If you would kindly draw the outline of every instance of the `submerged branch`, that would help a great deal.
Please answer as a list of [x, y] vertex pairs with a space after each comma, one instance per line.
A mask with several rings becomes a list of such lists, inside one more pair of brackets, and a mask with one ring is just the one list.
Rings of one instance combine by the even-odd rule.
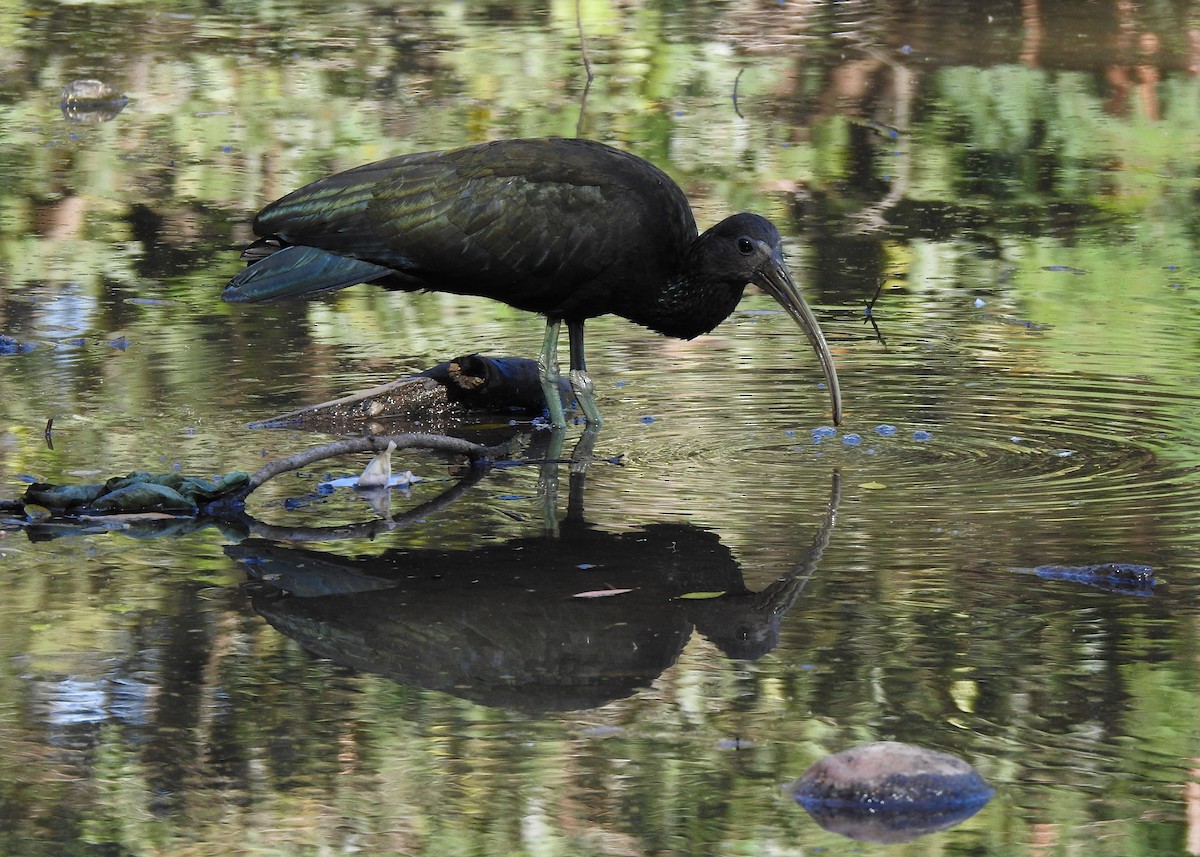
[[577, 27], [579, 36], [581, 56], [586, 74], [586, 80], [581, 99], [579, 115], [576, 128], [576, 137], [583, 137], [587, 102], [591, 86], [594, 80], [594, 72], [583, 27], [581, 4], [581, 0], [576, 0], [575, 6]]
[[583, 28], [581, 4], [581, 0], [576, 0], [576, 21], [580, 39], [580, 46], [582, 58], [587, 78], [587, 84], [590, 86], [594, 79], [594, 71], [587, 45], [586, 38]]
[[420, 449], [464, 455], [474, 462], [488, 459], [504, 453], [508, 447], [507, 443], [490, 447], [454, 437], [413, 433], [395, 435], [378, 435], [344, 440], [307, 450], [270, 462], [251, 475], [245, 494], [248, 494], [275, 476], [310, 465], [318, 461], [342, 455], [363, 452], [379, 452], [387, 449], [389, 443], [394, 443], [396, 449]]

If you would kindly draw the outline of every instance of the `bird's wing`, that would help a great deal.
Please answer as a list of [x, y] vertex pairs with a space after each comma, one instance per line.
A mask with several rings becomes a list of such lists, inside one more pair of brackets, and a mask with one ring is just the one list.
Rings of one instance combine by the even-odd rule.
[[439, 151], [397, 157], [365, 165], [318, 180], [295, 191], [266, 206], [256, 217], [253, 226], [255, 233], [261, 236], [279, 236], [288, 244], [316, 247], [337, 254], [370, 261], [399, 271], [408, 266], [408, 259], [386, 246], [376, 231], [371, 208], [377, 190], [392, 177], [420, 170], [423, 164], [437, 158]]
[[397, 176], [378, 190], [370, 208], [375, 230], [389, 249], [399, 250], [415, 269], [435, 279], [479, 278], [501, 282], [515, 282], [535, 278], [561, 277], [575, 280], [590, 279], [616, 260], [613, 254], [587, 252], [588, 247], [609, 247], [612, 233], [620, 231], [610, 211], [614, 195], [602, 186], [574, 184], [524, 175], [498, 174], [472, 170], [449, 174], [442, 172]]
[[[610, 148], [583, 141], [504, 141], [450, 152], [433, 152], [402, 156], [360, 167], [315, 182], [264, 208], [254, 223], [258, 235], [279, 235], [288, 243], [316, 247], [401, 271], [438, 288], [499, 296], [514, 303], [507, 288], [534, 280], [581, 283], [639, 253], [645, 258], [658, 258], [665, 245], [685, 246], [696, 234], [687, 201], [673, 183], [647, 163]], [[646, 198], [648, 186], [667, 188]], [[660, 254], [643, 252], [654, 243]], [[660, 234], [668, 222], [671, 236]]]

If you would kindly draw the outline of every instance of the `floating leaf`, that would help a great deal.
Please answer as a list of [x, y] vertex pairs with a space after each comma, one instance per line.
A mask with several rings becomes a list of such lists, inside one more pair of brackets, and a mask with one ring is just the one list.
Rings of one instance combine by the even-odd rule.
[[577, 593], [571, 597], [576, 598], [598, 598], [624, 594], [634, 591], [632, 588], [613, 588], [609, 589], [595, 590]]
[[23, 506], [25, 515], [31, 520], [41, 520], [52, 517], [52, 511], [48, 508], [39, 504], [26, 502]]
[[860, 483], [859, 487], [868, 490], [878, 490], [886, 488], [886, 484], [879, 482], [868, 482], [864, 483]]
[[679, 595], [677, 599], [698, 600], [711, 599], [718, 598], [726, 594], [726, 591], [693, 591]]

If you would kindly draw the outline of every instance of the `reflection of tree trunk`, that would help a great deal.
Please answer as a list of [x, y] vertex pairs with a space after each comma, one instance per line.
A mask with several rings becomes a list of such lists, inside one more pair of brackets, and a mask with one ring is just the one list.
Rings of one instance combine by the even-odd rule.
[[1030, 67], [1038, 67], [1039, 57], [1041, 49], [1043, 31], [1040, 6], [1040, 0], [1022, 0], [1022, 23], [1024, 38], [1020, 54], [1020, 59], [1022, 63]]
[[1059, 825], [1046, 822], [1039, 822], [1031, 825], [1029, 839], [1029, 853], [1034, 857], [1047, 857], [1058, 852], [1061, 841], [1061, 830]]
[[[1185, 785], [1185, 796], [1187, 827], [1187, 852], [1192, 855], [1200, 855], [1200, 769], [1193, 768], [1189, 772], [1189, 778]], [[1200, 761], [1194, 758], [1193, 762]]]
[[154, 644], [162, 666], [156, 676], [159, 688], [141, 762], [146, 766], [148, 783], [152, 796], [150, 810], [155, 813], [181, 810], [191, 794], [204, 767], [203, 750], [195, 738], [206, 698], [211, 698], [212, 687], [205, 684], [206, 666], [211, 657], [212, 640], [198, 586], [177, 587], [173, 602], [163, 604], [164, 614], [171, 616], [173, 621], [163, 624], [163, 638]]
[[859, 220], [859, 226], [852, 231], [860, 233], [880, 229], [886, 225], [884, 214], [898, 203], [906, 193], [911, 175], [912, 141], [908, 132], [911, 116], [911, 110], [917, 79], [911, 69], [870, 48], [865, 48], [866, 52], [891, 68], [892, 73], [893, 115], [890, 125], [896, 132], [894, 138], [889, 140], [891, 161], [889, 192], [881, 200], [851, 216], [851, 220]]
[[47, 241], [61, 241], [77, 239], [81, 235], [84, 219], [89, 202], [85, 196], [71, 195], [65, 197], [53, 205], [38, 209], [38, 229]]

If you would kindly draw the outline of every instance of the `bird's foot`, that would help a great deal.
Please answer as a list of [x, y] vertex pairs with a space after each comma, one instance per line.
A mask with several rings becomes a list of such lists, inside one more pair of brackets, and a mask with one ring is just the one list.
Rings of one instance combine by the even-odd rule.
[[603, 421], [596, 402], [594, 392], [594, 384], [588, 373], [581, 369], [571, 369], [569, 373], [570, 384], [575, 394], [577, 403], [584, 414], [585, 419], [589, 427], [599, 427]]

